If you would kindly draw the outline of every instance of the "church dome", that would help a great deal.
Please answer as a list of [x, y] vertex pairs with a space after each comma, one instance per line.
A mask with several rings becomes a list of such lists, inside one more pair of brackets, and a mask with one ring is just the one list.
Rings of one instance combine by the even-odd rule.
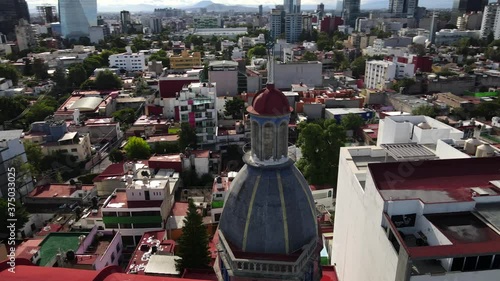
[[270, 116], [278, 116], [287, 114], [293, 111], [289, 104], [288, 100], [285, 95], [272, 84], [267, 84], [267, 86], [256, 95], [253, 100], [252, 105], [247, 108], [248, 112], [255, 115]]
[[279, 165], [268, 166], [255, 164], [249, 154], [243, 158], [247, 164], [240, 170], [231, 185], [231, 191], [224, 205], [224, 210], [220, 220], [219, 226], [226, 240], [241, 251], [265, 254], [292, 254], [318, 237], [317, 225], [314, 200], [306, 180], [290, 159]]

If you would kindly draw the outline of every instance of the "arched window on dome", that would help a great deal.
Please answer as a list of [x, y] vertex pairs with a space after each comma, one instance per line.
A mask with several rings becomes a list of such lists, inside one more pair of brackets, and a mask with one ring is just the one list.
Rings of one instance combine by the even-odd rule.
[[274, 157], [274, 152], [275, 144], [274, 146], [275, 138], [275, 129], [274, 124], [268, 122], [268, 123], [264, 124], [263, 128], [262, 141], [262, 156], [261, 158], [259, 157], [260, 160], [268, 160]]
[[261, 144], [260, 131], [260, 127], [257, 121], [252, 121], [251, 130], [251, 148], [252, 152], [250, 153], [255, 154], [260, 160], [261, 154]]
[[278, 144], [277, 142], [278, 152], [277, 159], [281, 159], [283, 156], [287, 157], [288, 153], [288, 125], [287, 121], [284, 121], [280, 123], [278, 133]]

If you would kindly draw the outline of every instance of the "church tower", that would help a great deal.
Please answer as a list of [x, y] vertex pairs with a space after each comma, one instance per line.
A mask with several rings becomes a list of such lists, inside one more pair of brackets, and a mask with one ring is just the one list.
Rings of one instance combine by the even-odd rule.
[[288, 156], [288, 124], [292, 110], [285, 95], [274, 87], [272, 79], [272, 56], [270, 56], [270, 83], [256, 95], [251, 106], [247, 108], [250, 117], [251, 131], [251, 150], [245, 154], [243, 159], [246, 164], [238, 173], [232, 183], [231, 190], [226, 200], [219, 225], [217, 246], [218, 254], [214, 267], [219, 280], [312, 280], [321, 280], [321, 273], [319, 255], [322, 245], [318, 235], [318, 227], [314, 200], [306, 180]]

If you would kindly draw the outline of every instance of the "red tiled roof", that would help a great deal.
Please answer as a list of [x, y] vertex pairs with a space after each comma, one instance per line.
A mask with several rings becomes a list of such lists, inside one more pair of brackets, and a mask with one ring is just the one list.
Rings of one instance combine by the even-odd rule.
[[[160, 246], [157, 251], [161, 251], [161, 253], [170, 255], [174, 253], [175, 245], [175, 241], [171, 240], [164, 240], [165, 234], [165, 229], [160, 231], [155, 231], [145, 232], [141, 238], [140, 242], [134, 251], [127, 267], [127, 270], [130, 270], [131, 266], [134, 265], [142, 264], [146, 266], [149, 260], [142, 260], [143, 255], [148, 252], [153, 245], [156, 239], [160, 241]], [[144, 274], [144, 270], [139, 270], [136, 274]], [[149, 246], [146, 248], [141, 248], [145, 245]]]
[[125, 162], [118, 162], [120, 163], [116, 163], [112, 164], [106, 168], [103, 172], [93, 179], [93, 182], [99, 182], [103, 180], [105, 178], [113, 176], [120, 176], [124, 175], [124, 170], [123, 166]]
[[190, 153], [195, 155], [196, 158], [209, 158], [210, 154], [210, 150], [194, 150], [190, 151]]
[[[31, 193], [30, 191], [29, 197], [47, 198], [50, 197], [66, 197], [70, 196], [77, 190], [76, 186], [68, 184], [46, 184], [48, 185], [39, 186], [35, 188]], [[93, 189], [95, 185], [82, 185], [82, 190], [88, 191]]]
[[0, 280], [18, 281], [35, 280], [43, 281], [47, 280], [54, 281], [65, 281], [69, 280], [74, 281], [211, 281], [208, 279], [188, 279], [172, 277], [139, 275], [137, 274], [129, 274], [121, 273], [121, 269], [117, 266], [109, 266], [99, 271], [63, 268], [59, 267], [43, 267], [35, 266], [25, 259], [16, 259], [15, 273], [9, 272], [10, 267], [7, 260], [0, 263]]

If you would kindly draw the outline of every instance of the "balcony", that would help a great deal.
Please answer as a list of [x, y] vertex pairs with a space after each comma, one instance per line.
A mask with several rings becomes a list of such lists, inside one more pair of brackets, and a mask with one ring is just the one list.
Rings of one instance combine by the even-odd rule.
[[220, 256], [224, 262], [228, 271], [232, 271], [235, 276], [262, 276], [262, 274], [268, 275], [270, 279], [286, 279], [290, 280], [295, 279], [296, 276], [303, 276], [310, 260], [314, 255], [318, 242], [317, 239], [312, 240], [310, 243], [303, 247], [303, 250], [295, 261], [282, 261], [260, 260], [245, 258], [239, 258], [235, 256], [231, 248], [227, 242], [221, 231], [218, 232], [220, 242], [217, 246]]

